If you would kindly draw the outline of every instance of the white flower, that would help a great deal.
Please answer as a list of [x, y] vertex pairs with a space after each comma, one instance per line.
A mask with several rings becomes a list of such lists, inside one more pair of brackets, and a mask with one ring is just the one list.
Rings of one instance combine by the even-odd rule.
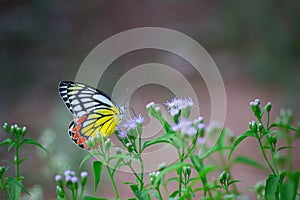
[[199, 139], [198, 137], [197, 143], [201, 145], [205, 143], [205, 138], [204, 137], [200, 137]]
[[144, 120], [144, 117], [140, 114], [136, 117], [134, 118], [136, 119], [134, 119], [137, 124], [142, 124]]
[[192, 122], [187, 119], [184, 118], [180, 120], [178, 124], [174, 125], [172, 128], [173, 131], [179, 131], [181, 134], [190, 136], [194, 136], [197, 132], [196, 128], [193, 126]]
[[179, 111], [188, 107], [192, 107], [194, 104], [194, 103], [191, 98], [176, 98], [176, 97], [170, 102], [168, 102], [164, 103], [168, 106], [169, 110], [169, 113], [173, 116], [174, 116], [179, 113]]
[[255, 100], [250, 102], [250, 106], [258, 106], [260, 104], [260, 100], [259, 99], [255, 99]]

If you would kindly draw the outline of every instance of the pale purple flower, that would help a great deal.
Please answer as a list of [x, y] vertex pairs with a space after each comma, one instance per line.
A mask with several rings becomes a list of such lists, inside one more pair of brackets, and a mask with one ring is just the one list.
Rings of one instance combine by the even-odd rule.
[[121, 130], [118, 135], [119, 138], [123, 139], [127, 137], [127, 133], [125, 131]]
[[195, 135], [197, 132], [196, 128], [193, 126], [192, 122], [187, 119], [184, 118], [180, 120], [178, 124], [174, 125], [172, 128], [173, 131], [179, 131], [181, 134], [191, 136]]
[[199, 123], [197, 126], [198, 129], [200, 130], [205, 129], [205, 124], [203, 123]]
[[78, 178], [75, 176], [71, 178], [71, 182], [73, 183], [77, 183], [78, 182]]
[[136, 119], [134, 119], [137, 124], [142, 124], [144, 120], [144, 117], [140, 114], [136, 117], [134, 118]]
[[72, 177], [73, 176], [67, 175], [65, 178], [65, 180], [66, 182], [71, 181]]
[[65, 177], [66, 176], [70, 175], [68, 176], [74, 176], [75, 174], [75, 172], [70, 170], [66, 170], [64, 173]]
[[148, 109], [153, 106], [155, 106], [155, 103], [153, 102], [151, 102], [147, 104], [146, 107]]
[[195, 124], [202, 123], [204, 119], [201, 115], [200, 117], [199, 117], [193, 121], [194, 123]]
[[155, 111], [157, 111], [157, 112], [161, 110], [161, 108], [157, 106], [156, 108], [155, 106]]
[[127, 143], [125, 144], [126, 146], [127, 147], [131, 146], [131, 143]]
[[259, 99], [255, 99], [255, 100], [250, 102], [250, 106], [258, 106], [260, 104], [260, 100]]
[[55, 176], [55, 181], [57, 181], [57, 182], [61, 180], [62, 178], [62, 176], [58, 174], [58, 175]]
[[84, 171], [82, 172], [81, 173], [81, 177], [83, 178], [88, 176], [88, 172]]
[[131, 119], [130, 119], [126, 121], [125, 121], [122, 126], [124, 127], [122, 128], [124, 128], [128, 131], [136, 128], [137, 125], [135, 120]]
[[205, 143], [205, 138], [204, 137], [200, 137], [199, 139], [198, 137], [197, 143], [201, 145]]
[[179, 113], [179, 111], [188, 107], [192, 107], [194, 104], [194, 103], [191, 98], [176, 98], [176, 97], [170, 102], [168, 102], [164, 103], [168, 106], [169, 110], [169, 113], [173, 116], [174, 116]]
[[120, 148], [118, 147], [115, 148], [115, 153], [117, 154], [121, 154], [122, 153]]

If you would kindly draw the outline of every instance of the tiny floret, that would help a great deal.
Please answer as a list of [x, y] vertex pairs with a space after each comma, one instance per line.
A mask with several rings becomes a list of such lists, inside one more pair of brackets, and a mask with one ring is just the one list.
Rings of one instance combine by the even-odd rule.
[[65, 178], [66, 183], [67, 182], [71, 181], [72, 177], [73, 176], [67, 175]]
[[178, 124], [174, 125], [172, 128], [173, 131], [179, 131], [181, 134], [191, 136], [195, 135], [197, 132], [196, 128], [193, 126], [192, 122], [187, 119], [184, 118], [180, 120]]
[[164, 103], [168, 106], [169, 110], [169, 113], [173, 116], [177, 115], [179, 112], [179, 111], [188, 107], [192, 107], [194, 104], [193, 100], [191, 99], [193, 98], [176, 98], [176, 97], [170, 102], [168, 102]]
[[70, 170], [66, 170], [64, 173], [65, 176], [74, 176], [75, 174], [75, 172]]
[[118, 135], [119, 138], [123, 139], [127, 137], [127, 133], [125, 131], [121, 130]]
[[197, 143], [201, 145], [205, 143], [205, 138], [204, 137], [200, 137], [199, 139], [198, 137]]
[[148, 108], [155, 106], [155, 103], [153, 102], [151, 102], [147, 104], [146, 107], [146, 108], [150, 109]]
[[83, 178], [88, 176], [88, 172], [84, 171], [82, 172], [81, 173], [81, 177]]
[[78, 178], [75, 176], [71, 178], [71, 182], [73, 183], [77, 183], [78, 182]]
[[205, 129], [205, 124], [203, 123], [199, 123], [197, 126], [198, 129], [200, 130]]
[[260, 102], [260, 100], [259, 99], [255, 99], [255, 100], [250, 102], [250, 106], [259, 106]]
[[62, 176], [58, 174], [58, 175], [55, 176], [55, 181], [60, 181], [62, 178]]
[[134, 119], [136, 123], [141, 124], [144, 122], [144, 117], [140, 114], [136, 117], [134, 118], [136, 119]]

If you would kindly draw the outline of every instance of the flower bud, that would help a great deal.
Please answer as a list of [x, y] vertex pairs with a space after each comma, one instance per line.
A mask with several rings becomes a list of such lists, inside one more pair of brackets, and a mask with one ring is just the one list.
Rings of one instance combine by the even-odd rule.
[[256, 132], [257, 132], [257, 123], [254, 121], [250, 122], [249, 123], [249, 127], [251, 131]]
[[120, 148], [118, 147], [116, 148], [115, 149], [115, 153], [118, 154], [122, 154], [122, 152]]
[[166, 168], [166, 162], [164, 162], [158, 165], [158, 170], [161, 171]]
[[182, 169], [184, 175], [188, 177], [186, 178], [189, 179], [191, 172], [191, 167], [187, 166], [184, 166]]
[[7, 168], [3, 166], [1, 166], [0, 169], [0, 180], [1, 180], [3, 175]]
[[26, 125], [25, 127], [24, 125], [21, 130], [21, 133], [23, 137], [25, 136], [27, 129]]
[[61, 174], [60, 176], [59, 174], [55, 176], [55, 180], [60, 188], [63, 188], [63, 184]]
[[264, 128], [262, 124], [263, 123], [258, 123], [258, 129], [261, 133], [264, 129]]
[[230, 174], [225, 171], [224, 171], [220, 174], [219, 179], [219, 180], [222, 185], [226, 185], [230, 179]]
[[75, 176], [71, 178], [71, 181], [74, 189], [77, 190], [78, 188], [78, 178]]
[[8, 133], [9, 131], [9, 127], [7, 123], [5, 122], [3, 126], [4, 131]]
[[61, 187], [57, 186], [56, 188], [56, 192], [57, 194], [60, 198], [64, 198], [65, 193], [63, 189]]
[[15, 134], [16, 129], [15, 125], [12, 125], [11, 128], [11, 133]]
[[268, 102], [266, 106], [267, 113], [268, 112], [270, 112], [272, 107], [272, 106], [271, 102]]
[[88, 173], [86, 171], [82, 171], [84, 172], [81, 172], [81, 182], [82, 186], [86, 186], [85, 185], [87, 181], [87, 179]]

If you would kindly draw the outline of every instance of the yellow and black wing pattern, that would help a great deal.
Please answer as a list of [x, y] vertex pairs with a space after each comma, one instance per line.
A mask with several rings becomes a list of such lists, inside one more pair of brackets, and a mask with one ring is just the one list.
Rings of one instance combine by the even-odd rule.
[[82, 83], [78, 83], [70, 81], [63, 81], [59, 83], [59, 93], [65, 104], [73, 116], [73, 121], [70, 123], [68, 132], [72, 140], [80, 147], [84, 149], [89, 150], [86, 141], [91, 137], [96, 137], [98, 132], [102, 137], [105, 133], [108, 137], [113, 133], [122, 116], [122, 111], [119, 106], [107, 95], [103, 92], [99, 90], [86, 85]]

